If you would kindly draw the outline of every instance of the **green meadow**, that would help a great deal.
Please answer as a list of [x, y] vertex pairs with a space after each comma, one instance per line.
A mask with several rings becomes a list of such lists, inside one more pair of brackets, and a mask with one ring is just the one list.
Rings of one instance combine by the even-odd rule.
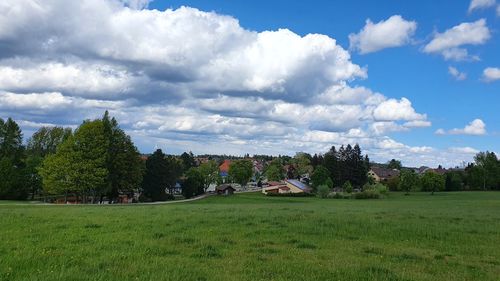
[[440, 193], [433, 196], [423, 193], [406, 196], [402, 194], [390, 194], [388, 198], [380, 200], [335, 200], [331, 199], [266, 197], [260, 194], [241, 194], [230, 197], [212, 197], [195, 202], [163, 205], [95, 206], [53, 206], [26, 204], [11, 205], [5, 202], [0, 202], [0, 280], [250, 280], [488, 280], [498, 280], [500, 273], [500, 192], [462, 192], [458, 193]]

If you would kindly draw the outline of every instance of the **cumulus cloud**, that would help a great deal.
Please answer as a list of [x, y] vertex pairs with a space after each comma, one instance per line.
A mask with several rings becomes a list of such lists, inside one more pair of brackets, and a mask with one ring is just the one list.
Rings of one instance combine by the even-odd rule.
[[137, 9], [138, 10], [142, 9], [147, 8], [150, 2], [152, 2], [152, 0], [119, 0], [121, 1], [127, 6], [133, 9]]
[[411, 102], [406, 98], [402, 98], [401, 100], [391, 99], [385, 101], [381, 103], [375, 108], [373, 117], [374, 116], [375, 120], [380, 121], [389, 121], [404, 120], [408, 121], [421, 120], [425, 120], [427, 115], [417, 113], [413, 107]]
[[450, 66], [448, 69], [449, 74], [456, 80], [458, 81], [462, 81], [466, 79], [467, 78], [467, 74], [463, 72], [460, 72], [457, 68], [453, 67]]
[[469, 6], [469, 10], [468, 8], [469, 13], [475, 10], [479, 9], [483, 9], [493, 7], [496, 5], [496, 0], [472, 0]]
[[374, 24], [369, 18], [366, 22], [366, 24], [360, 32], [356, 34], [349, 34], [350, 48], [358, 51], [362, 54], [365, 54], [375, 52], [387, 48], [397, 47], [405, 45], [411, 42], [411, 38], [414, 34], [417, 28], [417, 23], [414, 21], [407, 21], [399, 15], [395, 15], [384, 21], [384, 20]]
[[485, 18], [477, 21], [469, 23], [462, 23], [449, 29], [442, 33], [438, 33], [434, 34], [434, 38], [422, 50], [427, 53], [437, 53], [442, 54], [445, 59], [458, 61], [463, 60], [478, 60], [478, 57], [469, 55], [467, 49], [463, 48], [464, 45], [480, 45], [485, 43], [491, 37], [489, 28], [487, 27]]
[[493, 81], [500, 80], [500, 68], [496, 68], [490, 67], [483, 70], [483, 80], [487, 82], [491, 82]]
[[[333, 145], [359, 143], [374, 160], [386, 161], [386, 157], [410, 160], [410, 155], [420, 155], [413, 161], [423, 164], [435, 163], [432, 157], [433, 149], [426, 146], [408, 146], [390, 138], [387, 134], [431, 126], [426, 115], [417, 111], [407, 98], [390, 98], [368, 88], [352, 85], [354, 81], [367, 78], [367, 70], [352, 61], [349, 52], [337, 44], [336, 39], [320, 34], [299, 35], [285, 28], [258, 32], [246, 29], [233, 17], [186, 7], [161, 11], [146, 9], [149, 1], [89, 0], [78, 1], [46, 0], [42, 6], [35, 1], [0, 0], [0, 117], [10, 116], [21, 121], [22, 127], [30, 130], [44, 124], [76, 126], [84, 119], [99, 117], [105, 109], [118, 118], [120, 124], [133, 138], [143, 152], [149, 152], [157, 145], [173, 153], [189, 149], [197, 153], [250, 153], [291, 154], [296, 151], [325, 152]], [[393, 46], [400, 38], [406, 44], [414, 31], [406, 26], [407, 36], [392, 37], [389, 45], [376, 45], [376, 49]], [[372, 24], [375, 29], [399, 20], [394, 17], [384, 22]]]
[[447, 131], [443, 129], [438, 129], [435, 133], [438, 135], [448, 135], [446, 134], [453, 135], [484, 135], [487, 133], [486, 130], [486, 124], [480, 119], [475, 119], [463, 128], [457, 128]]

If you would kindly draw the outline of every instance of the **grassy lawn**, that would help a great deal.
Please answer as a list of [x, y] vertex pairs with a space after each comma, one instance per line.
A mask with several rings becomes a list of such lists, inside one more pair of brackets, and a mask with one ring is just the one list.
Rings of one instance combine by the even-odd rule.
[[500, 193], [472, 192], [468, 193], [413, 194], [408, 196], [393, 194], [385, 200], [338, 200], [310, 198], [286, 198], [264, 197], [259, 194], [242, 194], [227, 198], [213, 197], [198, 202], [151, 206], [45, 206], [27, 205], [11, 206], [0, 203], [0, 280], [455, 280], [497, 280], [500, 275]]

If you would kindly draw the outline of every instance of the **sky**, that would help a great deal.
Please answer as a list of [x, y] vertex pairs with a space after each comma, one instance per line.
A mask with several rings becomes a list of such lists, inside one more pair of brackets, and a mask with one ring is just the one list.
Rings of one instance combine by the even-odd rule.
[[399, 158], [406, 166], [454, 167], [473, 160], [478, 151], [500, 151], [500, 33], [500, 1], [496, 0], [398, 0], [306, 1], [262, 0], [247, 1], [115, 0], [2, 0], [0, 4], [0, 118], [12, 117], [21, 125], [26, 139], [41, 126], [78, 126], [82, 120], [98, 118], [108, 109], [144, 154], [159, 148], [174, 155], [188, 150], [196, 154], [250, 154], [293, 155], [297, 152], [325, 153], [332, 145], [357, 144], [377, 163]]

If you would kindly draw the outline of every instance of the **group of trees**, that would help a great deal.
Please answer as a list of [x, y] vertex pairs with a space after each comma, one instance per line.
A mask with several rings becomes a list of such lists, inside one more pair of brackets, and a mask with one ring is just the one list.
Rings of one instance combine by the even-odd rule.
[[350, 145], [340, 147], [338, 152], [334, 145], [325, 155], [315, 155], [313, 158], [313, 163], [316, 167], [311, 179], [312, 185], [314, 187], [325, 184], [332, 186], [341, 186], [348, 183], [355, 187], [359, 188], [366, 184], [368, 180], [367, 174], [370, 168], [370, 161], [368, 155], [363, 155], [360, 147], [357, 143], [354, 147]]
[[70, 128], [54, 127], [43, 127], [36, 131], [28, 141], [26, 146], [23, 145], [23, 135], [18, 125], [10, 118], [6, 121], [0, 120], [0, 199], [26, 199], [30, 193], [32, 198], [43, 192], [45, 195], [56, 194], [74, 195], [79, 196], [84, 200], [88, 198], [93, 201], [99, 196], [114, 199], [121, 193], [131, 192], [141, 186], [144, 167], [140, 155], [130, 138], [118, 125], [117, 121], [106, 112], [102, 119], [84, 121], [74, 132]]
[[408, 169], [402, 169], [401, 173], [397, 182], [398, 186], [392, 187], [390, 183], [388, 187], [392, 190], [398, 190], [406, 192], [407, 194], [413, 191], [428, 191], [433, 193], [439, 191], [443, 191], [445, 188], [445, 176], [437, 173], [433, 171], [429, 171], [419, 176], [414, 170]]
[[10, 118], [5, 121], [0, 118], [0, 195], [0, 199], [22, 199], [26, 197], [29, 191], [29, 185], [26, 184], [28, 178], [29, 178], [26, 160], [25, 149], [22, 143], [22, 133], [16, 122]]
[[[400, 176], [389, 180], [387, 184], [391, 190], [408, 192], [413, 191], [427, 191], [433, 193], [437, 191], [451, 191], [474, 190], [500, 190], [500, 161], [494, 152], [479, 152], [474, 158], [474, 163], [470, 163], [465, 169], [453, 169], [447, 170], [444, 174], [438, 173], [432, 169], [420, 175], [417, 174], [413, 169], [399, 168], [401, 172]], [[442, 172], [445, 169], [437, 169]], [[390, 164], [395, 162], [391, 160]], [[394, 160], [396, 162], [401, 162]]]
[[97, 198], [101, 199], [105, 196], [111, 199], [117, 198], [120, 193], [131, 193], [139, 187], [142, 181], [144, 166], [139, 153], [130, 138], [118, 125], [116, 119], [110, 117], [106, 111], [102, 119], [86, 120], [58, 146], [56, 152], [47, 155], [38, 170], [43, 180], [44, 191], [49, 194], [74, 194], [82, 197], [85, 202], [89, 198], [93, 203]]

